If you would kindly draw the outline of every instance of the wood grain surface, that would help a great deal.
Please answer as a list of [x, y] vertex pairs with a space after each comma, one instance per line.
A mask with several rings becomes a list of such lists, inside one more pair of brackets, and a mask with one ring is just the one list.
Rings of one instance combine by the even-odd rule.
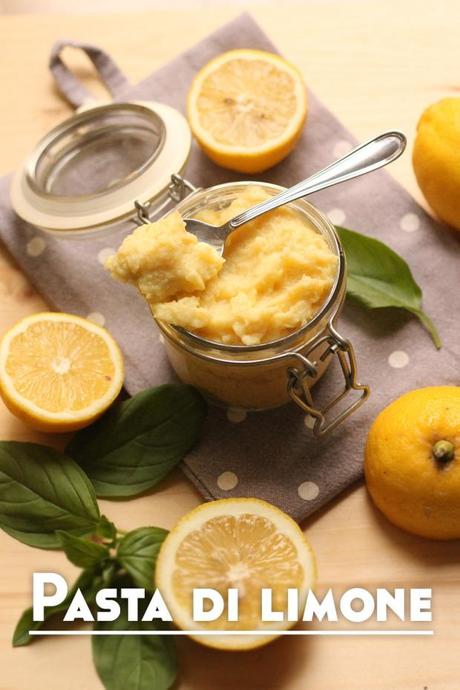
[[[460, 542], [446, 544], [417, 539], [391, 527], [374, 509], [360, 485], [304, 525], [318, 556], [321, 585], [341, 591], [352, 586], [379, 587], [434, 587], [434, 634], [433, 638], [285, 638], [259, 651], [234, 655], [207, 650], [188, 640], [180, 639], [181, 690], [445, 690], [460, 689], [458, 654], [460, 643]], [[365, 138], [383, 129], [400, 128], [412, 139], [419, 113], [429, 103], [444, 95], [457, 93], [460, 84], [458, 36], [460, 4], [454, 0], [359, 2], [271, 2], [251, 5], [252, 13], [285, 54], [302, 68], [309, 85], [358, 137]], [[57, 94], [47, 71], [47, 59], [52, 41], [64, 37], [96, 42], [111, 52], [133, 82], [144, 76], [238, 12], [237, 8], [220, 4], [198, 12], [190, 2], [177, 10], [141, 14], [14, 16], [0, 16], [0, 75], [1, 175], [15, 168], [41, 135], [71, 112]], [[30, 601], [32, 571], [55, 570], [71, 578], [75, 569], [59, 554], [27, 548], [0, 532], [0, 690], [100, 690], [101, 685], [92, 666], [89, 638], [44, 639], [26, 648], [12, 650], [10, 641], [16, 620]], [[199, 502], [199, 497], [178, 471], [157, 493], [127, 502], [101, 502], [103, 512], [125, 529], [153, 523], [169, 529], [182, 514]], [[4, 251], [0, 250], [0, 334], [20, 317], [46, 307]], [[64, 441], [34, 433], [13, 418], [0, 403], [0, 438], [47, 442], [59, 447]], [[411, 169], [410, 156], [406, 155], [390, 171], [420, 200]], [[100, 93], [88, 63], [74, 55], [68, 55], [92, 88]]]

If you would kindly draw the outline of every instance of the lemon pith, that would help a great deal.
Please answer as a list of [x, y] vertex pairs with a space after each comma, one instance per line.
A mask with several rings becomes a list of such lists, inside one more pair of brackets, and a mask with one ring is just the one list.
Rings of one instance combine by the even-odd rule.
[[123, 383], [124, 372], [123, 359], [117, 344], [106, 330], [87, 320], [73, 315], [49, 312], [36, 314], [25, 318], [11, 328], [4, 336], [0, 344], [0, 392], [8, 409], [36, 429], [47, 431], [67, 431], [76, 429], [91, 422], [105, 410], [117, 396]]
[[[257, 499], [223, 499], [201, 505], [183, 517], [167, 537], [160, 551], [156, 569], [156, 582], [176, 623], [181, 629], [197, 631], [192, 637], [205, 645], [222, 649], [251, 649], [267, 643], [277, 635], [226, 635], [226, 630], [282, 630], [293, 626], [291, 622], [261, 622], [260, 589], [271, 588], [273, 596], [273, 609], [286, 610], [287, 588], [301, 589], [301, 595], [313, 586], [316, 574], [315, 558], [310, 546], [297, 524], [287, 515], [273, 506]], [[228, 588], [237, 588], [239, 595], [239, 621], [227, 622], [226, 611], [216, 620], [211, 622], [194, 622], [192, 618], [192, 590], [200, 587], [216, 589], [226, 598]], [[222, 635], [204, 636], [199, 634], [200, 630], [220, 630]]]
[[193, 133], [201, 146], [210, 158], [220, 165], [241, 172], [252, 173], [261, 172], [274, 165], [285, 157], [291, 151], [301, 134], [307, 113], [307, 101], [305, 85], [300, 72], [291, 64], [276, 54], [258, 50], [238, 49], [221, 54], [206, 64], [195, 77], [187, 97], [187, 113]]
[[409, 532], [433, 539], [460, 539], [460, 386], [441, 386], [421, 389], [407, 393], [389, 405], [378, 415], [369, 432], [365, 454], [365, 472], [368, 489], [375, 503], [390, 521]]

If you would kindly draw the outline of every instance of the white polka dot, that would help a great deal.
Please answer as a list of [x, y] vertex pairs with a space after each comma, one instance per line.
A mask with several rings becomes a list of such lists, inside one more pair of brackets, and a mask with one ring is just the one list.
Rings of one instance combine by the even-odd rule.
[[413, 232], [419, 229], [420, 225], [420, 220], [418, 216], [414, 213], [407, 213], [401, 218], [400, 225], [401, 229], [407, 232]]
[[310, 501], [316, 499], [318, 496], [320, 491], [318, 485], [311, 481], [306, 481], [299, 485], [298, 490], [298, 494], [300, 498], [306, 501]]
[[160, 333], [158, 338], [160, 343], [164, 344], [165, 340], [163, 335]]
[[311, 430], [314, 428], [315, 422], [316, 421], [314, 417], [310, 415], [306, 415], [304, 419], [304, 424], [306, 427], [307, 428]]
[[26, 249], [27, 254], [32, 257], [37, 257], [42, 254], [46, 247], [46, 242], [43, 238], [39, 236], [35, 236], [27, 242]]
[[92, 312], [88, 314], [86, 318], [96, 324], [102, 326], [104, 326], [105, 322], [105, 318], [101, 313], [97, 312]]
[[345, 220], [346, 216], [345, 212], [341, 209], [337, 208], [333, 208], [335, 209], [332, 209], [327, 213], [328, 217], [332, 224], [337, 225], [342, 225]]
[[104, 265], [107, 259], [115, 254], [115, 250], [113, 248], [109, 247], [105, 247], [98, 252], [97, 257], [98, 262], [102, 265]]
[[235, 423], [239, 423], [245, 420], [247, 416], [247, 411], [241, 408], [235, 407], [227, 409], [227, 417], [229, 421]]
[[408, 354], [404, 351], [393, 351], [388, 358], [388, 362], [391, 367], [396, 368], [404, 368], [409, 362], [409, 358]]
[[217, 485], [220, 489], [225, 491], [229, 491], [235, 488], [239, 481], [237, 476], [234, 472], [228, 471], [224, 471], [217, 479]]
[[333, 150], [333, 153], [336, 158], [339, 158], [347, 154], [353, 147], [351, 143], [346, 140], [340, 140], [335, 143]]

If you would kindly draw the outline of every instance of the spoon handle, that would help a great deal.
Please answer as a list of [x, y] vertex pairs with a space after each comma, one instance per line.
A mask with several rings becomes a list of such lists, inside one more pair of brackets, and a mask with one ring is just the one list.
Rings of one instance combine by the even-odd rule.
[[398, 158], [404, 151], [407, 141], [405, 135], [397, 130], [383, 133], [354, 149], [346, 155], [310, 177], [294, 186], [236, 216], [226, 224], [230, 232], [260, 215], [287, 203], [292, 202], [309, 194], [373, 171], [390, 163]]

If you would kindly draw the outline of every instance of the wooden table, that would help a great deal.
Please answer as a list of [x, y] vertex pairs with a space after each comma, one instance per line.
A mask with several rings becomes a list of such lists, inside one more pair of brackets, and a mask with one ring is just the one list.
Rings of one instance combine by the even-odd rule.
[[[321, 585], [341, 591], [351, 586], [434, 587], [434, 638], [285, 638], [259, 651], [239, 655], [211, 652], [187, 640], [180, 640], [181, 689], [194, 690], [304, 690], [458, 690], [460, 634], [460, 543], [441, 544], [411, 537], [390, 526], [371, 506], [363, 487], [356, 487], [304, 525], [318, 555]], [[253, 13], [282, 51], [301, 67], [311, 88], [332, 108], [358, 137], [365, 138], [383, 129], [399, 127], [412, 138], [417, 119], [424, 106], [442, 96], [459, 92], [458, 46], [460, 3], [445, 0], [366, 2], [290, 2], [253, 5]], [[134, 82], [238, 12], [234, 6], [196, 12], [187, 5], [179, 11], [158, 11], [143, 15], [1, 17], [0, 65], [2, 154], [0, 174], [14, 168], [42, 134], [70, 112], [54, 90], [47, 69], [48, 52], [54, 39], [64, 37], [97, 42], [109, 50]], [[55, 570], [70, 578], [75, 572], [60, 553], [32, 550], [0, 533], [0, 690], [97, 690], [101, 687], [91, 663], [89, 639], [44, 639], [29, 647], [13, 650], [9, 644], [14, 626], [23, 608], [30, 605], [31, 573], [36, 570]], [[170, 528], [180, 515], [198, 503], [199, 497], [179, 472], [155, 494], [127, 502], [101, 502], [103, 511], [126, 529], [151, 523]], [[19, 318], [46, 306], [3, 251], [0, 255], [0, 333]], [[1, 438], [47, 442], [59, 445], [63, 442], [29, 431], [0, 405]], [[411, 169], [409, 155], [390, 168], [392, 173], [420, 200]], [[87, 63], [79, 63], [90, 84], [94, 81]]]

